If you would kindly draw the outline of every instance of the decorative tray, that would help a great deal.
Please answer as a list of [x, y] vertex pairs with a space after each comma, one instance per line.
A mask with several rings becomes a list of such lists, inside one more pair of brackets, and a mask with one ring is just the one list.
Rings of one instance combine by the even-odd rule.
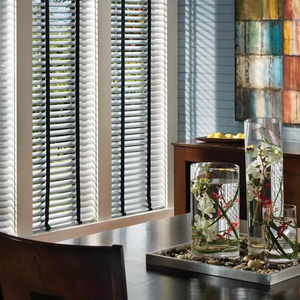
[[206, 142], [221, 143], [231, 143], [244, 144], [244, 139], [234, 138], [208, 138], [204, 136], [202, 137], [196, 137], [193, 139]]
[[[300, 266], [298, 262], [287, 265], [279, 264], [263, 264], [261, 269], [247, 268], [247, 263], [244, 259], [249, 255], [244, 256], [244, 258], [236, 259], [236, 264], [234, 263], [234, 259], [205, 259], [208, 261], [196, 261], [188, 258], [189, 256], [190, 244], [182, 244], [173, 247], [153, 252], [146, 255], [146, 263], [148, 266], [163, 267], [176, 269], [193, 272], [227, 278], [245, 281], [270, 286], [290, 279], [295, 277], [300, 276]], [[241, 266], [240, 268], [236, 266]]]

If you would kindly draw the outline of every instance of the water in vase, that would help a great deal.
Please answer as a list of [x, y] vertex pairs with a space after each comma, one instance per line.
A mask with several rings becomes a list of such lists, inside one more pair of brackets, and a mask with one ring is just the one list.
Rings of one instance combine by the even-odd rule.
[[264, 207], [271, 207], [272, 215], [275, 217], [281, 216], [283, 211], [283, 175], [282, 152], [279, 147], [272, 145], [260, 145], [256, 147], [248, 147], [246, 154], [246, 164], [248, 165], [246, 169], [246, 177], [247, 199], [249, 247], [250, 253], [258, 254], [264, 251], [264, 232], [263, 221], [264, 219], [262, 211]]
[[[202, 189], [199, 189], [199, 193], [193, 196], [193, 205], [192, 209], [193, 213], [192, 224], [192, 240], [191, 247], [193, 255], [203, 256], [207, 256], [219, 258], [224, 257], [239, 257], [239, 209], [240, 205], [239, 200], [239, 180], [234, 178], [225, 178], [211, 179], [205, 182], [205, 178], [199, 178], [203, 180], [202, 185]], [[193, 181], [192, 188], [197, 184]]]

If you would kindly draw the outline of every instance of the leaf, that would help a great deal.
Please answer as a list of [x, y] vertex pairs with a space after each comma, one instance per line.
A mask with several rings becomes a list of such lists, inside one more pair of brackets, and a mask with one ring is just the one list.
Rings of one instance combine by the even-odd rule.
[[[283, 232], [282, 236], [285, 241], [289, 244], [292, 249], [294, 248], [294, 244]], [[269, 224], [269, 226], [278, 232], [279, 231], [279, 227], [277, 226], [276, 225], [273, 221], [270, 221]], [[273, 234], [271, 233], [274, 238], [275, 238]], [[276, 240], [277, 242], [277, 239]]]
[[[286, 257], [287, 257], [287, 255], [283, 249], [280, 245], [277, 240], [274, 236], [270, 228], [268, 227], [270, 226], [265, 226], [265, 228], [268, 232], [271, 240], [272, 240], [273, 244], [276, 245], [277, 248], [279, 249], [280, 253]], [[271, 223], [273, 223], [272, 221]], [[273, 249], [273, 246], [272, 247]]]
[[226, 213], [220, 204], [218, 200], [217, 200], [213, 197], [211, 196], [213, 195], [209, 195], [213, 200], [218, 207], [219, 209], [222, 213], [227, 222], [232, 230], [237, 240], [239, 239], [239, 238], [235, 229], [231, 222], [227, 216]]
[[[233, 205], [236, 200], [239, 190], [240, 186], [238, 186], [233, 199], [231, 201], [230, 205], [226, 208], [225, 213], [227, 213], [227, 212]], [[223, 213], [213, 221], [208, 227], [209, 227], [216, 223], [223, 217]], [[213, 195], [210, 195], [211, 199], [212, 197], [214, 202], [218, 200], [215, 200], [213, 196]]]

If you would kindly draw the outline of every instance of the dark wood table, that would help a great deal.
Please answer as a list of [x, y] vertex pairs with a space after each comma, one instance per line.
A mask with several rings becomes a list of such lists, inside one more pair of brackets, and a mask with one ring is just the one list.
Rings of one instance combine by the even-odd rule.
[[[230, 162], [239, 165], [240, 169], [240, 197], [241, 201], [240, 206], [240, 219], [247, 220], [246, 197], [245, 152], [243, 144], [225, 143], [210, 143], [193, 140], [194, 141], [180, 141], [173, 143], [174, 149], [174, 211], [176, 216], [190, 211], [190, 164], [197, 162]], [[290, 143], [283, 143], [284, 156], [283, 156], [284, 190], [284, 199], [285, 203], [294, 204], [298, 207], [298, 224], [300, 224], [300, 195], [299, 191], [300, 185], [300, 143]]]
[[267, 300], [271, 299], [284, 300], [300, 300], [300, 277], [289, 280], [271, 287], [250, 283], [211, 276], [184, 272], [172, 269], [156, 271], [146, 268], [146, 254], [153, 251], [169, 247], [183, 243], [189, 242], [190, 230], [190, 218], [189, 214], [185, 214], [169, 218], [123, 228], [111, 231], [90, 235], [80, 238], [64, 241], [61, 243], [81, 245], [105, 245], [120, 244], [124, 246], [125, 262], [127, 280], [128, 294], [129, 299], [146, 300], [241, 300], [245, 299], [258, 300]]

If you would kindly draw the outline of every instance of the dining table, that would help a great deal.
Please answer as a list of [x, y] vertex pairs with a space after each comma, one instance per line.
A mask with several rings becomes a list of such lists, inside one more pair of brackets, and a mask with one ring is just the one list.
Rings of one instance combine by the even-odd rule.
[[115, 244], [123, 245], [124, 251], [128, 299], [148, 300], [236, 300], [250, 299], [252, 300], [267, 300], [271, 299], [282, 300], [300, 300], [300, 272], [299, 276], [271, 286], [242, 281], [238, 278], [232, 279], [196, 273], [170, 268], [159, 267], [146, 264], [146, 254], [178, 245], [189, 243], [191, 238], [190, 229], [191, 227], [190, 214], [189, 213], [158, 220], [89, 235], [59, 242], [65, 244], [82, 245], [109, 246]]

